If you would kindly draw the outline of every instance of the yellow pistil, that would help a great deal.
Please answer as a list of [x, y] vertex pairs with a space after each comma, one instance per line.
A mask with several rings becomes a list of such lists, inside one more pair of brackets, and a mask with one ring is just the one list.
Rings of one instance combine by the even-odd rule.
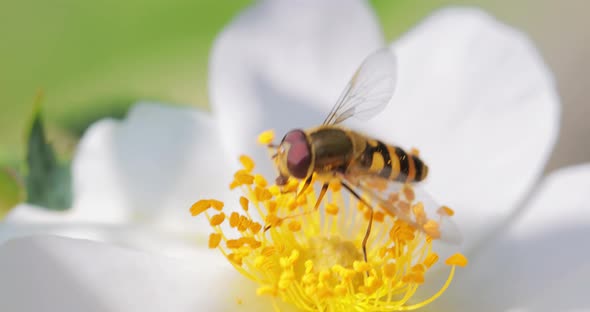
[[[446, 290], [452, 280], [456, 266], [466, 266], [467, 260], [462, 254], [455, 254], [446, 260], [445, 264], [451, 267], [447, 280], [438, 292], [423, 301], [415, 302], [412, 298], [422, 284], [427, 283], [427, 272], [437, 265], [439, 258], [432, 245], [440, 235], [439, 224], [428, 216], [422, 203], [417, 201], [412, 185], [406, 185], [399, 194], [391, 194], [390, 200], [417, 222], [411, 225], [389, 213], [385, 214], [378, 209], [378, 204], [367, 198], [375, 207], [374, 223], [367, 247], [368, 262], [364, 261], [361, 245], [367, 226], [368, 210], [335, 182], [330, 183], [329, 192], [324, 199], [319, 212], [313, 209], [318, 195], [311, 187], [297, 198], [296, 191], [300, 186], [299, 182], [292, 180], [283, 188], [268, 184], [262, 176], [253, 173], [254, 163], [248, 156], [240, 156], [243, 168], [236, 173], [229, 187], [241, 189], [244, 194], [235, 205], [225, 205], [220, 201], [208, 199], [198, 201], [190, 209], [192, 215], [205, 214], [213, 230], [208, 243], [209, 248], [218, 248], [239, 272], [259, 285], [256, 294], [282, 300], [304, 311], [401, 311], [418, 309], [432, 302]], [[451, 216], [455, 213], [445, 206], [439, 210], [440, 215]], [[259, 138], [260, 142], [270, 142], [273, 134], [265, 133]], [[240, 211], [226, 212], [227, 206], [238, 207]], [[416, 229], [417, 225], [422, 227], [420, 231]]]

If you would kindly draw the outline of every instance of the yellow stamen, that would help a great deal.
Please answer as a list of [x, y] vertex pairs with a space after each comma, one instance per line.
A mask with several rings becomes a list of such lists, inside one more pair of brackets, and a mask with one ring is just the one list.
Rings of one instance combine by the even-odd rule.
[[301, 230], [301, 223], [298, 221], [291, 221], [288, 226], [289, 230], [294, 231], [292, 232], [296, 232], [300, 230]]
[[262, 226], [261, 224], [256, 222], [252, 222], [250, 225], [250, 232], [251, 230], [253, 234], [257, 234], [262, 228]]
[[216, 200], [209, 200], [211, 207], [215, 209], [216, 210], [221, 211], [223, 209], [224, 205], [224, 203], [220, 201]]
[[[274, 185], [269, 185], [263, 177], [251, 172], [256, 165], [249, 157], [243, 156], [239, 158], [244, 168], [235, 174], [232, 187], [239, 187], [246, 194], [239, 199], [240, 212], [221, 212], [211, 215], [205, 213], [214, 232], [209, 236], [208, 248], [218, 248], [238, 272], [260, 285], [255, 293], [259, 296], [267, 296], [287, 302], [304, 311], [401, 311], [418, 309], [432, 302], [446, 290], [453, 278], [456, 266], [465, 266], [468, 260], [461, 254], [455, 254], [444, 262], [451, 267], [448, 279], [440, 290], [426, 299], [409, 305], [410, 299], [420, 290], [420, 286], [428, 282], [429, 270], [437, 265], [439, 257], [433, 250], [433, 244], [440, 236], [440, 224], [428, 215], [423, 204], [419, 202], [411, 185], [407, 185], [397, 194], [390, 194], [391, 202], [406, 213], [405, 219], [400, 219], [391, 213], [385, 213], [377, 208], [379, 204], [366, 199], [376, 207], [372, 232], [367, 247], [367, 261], [364, 260], [361, 244], [367, 227], [368, 209], [361, 205], [344, 190], [337, 181], [330, 181], [329, 194], [319, 208], [325, 210], [325, 214], [313, 210], [318, 197], [312, 186], [296, 199], [296, 191], [302, 187], [298, 181], [291, 179], [286, 187], [280, 188]], [[210, 209], [223, 210], [223, 202], [207, 199], [196, 202], [190, 209], [192, 215], [196, 216]], [[441, 207], [438, 212], [439, 216], [451, 217], [454, 213], [447, 207]], [[267, 133], [258, 138], [262, 142], [271, 142], [274, 135]], [[402, 220], [412, 217], [417, 225], [411, 225]]]
[[410, 185], [404, 185], [403, 190], [404, 194], [406, 197], [408, 201], [414, 201], [415, 197], [415, 193], [413, 189]]
[[267, 145], [272, 143], [274, 139], [274, 131], [272, 130], [268, 130], [266, 131], [261, 133], [258, 137], [258, 142], [263, 145]]
[[248, 206], [249, 202], [247, 198], [243, 196], [241, 196], [240, 199], [240, 204], [243, 210], [247, 212], [248, 210]]
[[254, 162], [249, 156], [245, 155], [241, 155], [239, 158], [239, 160], [242, 165], [247, 172], [251, 172], [253, 170], [255, 166]]
[[218, 247], [222, 237], [221, 238], [221, 234], [215, 233], [211, 233], [213, 234], [210, 234], [208, 246], [213, 249]]
[[192, 206], [190, 209], [190, 211], [193, 216], [197, 216], [211, 207], [209, 200], [201, 200], [192, 205]]
[[439, 225], [436, 221], [432, 220], [428, 220], [423, 226], [424, 231], [428, 234], [433, 238], [440, 238], [441, 233], [440, 232]]
[[455, 266], [465, 267], [468, 263], [468, 262], [467, 258], [463, 255], [459, 253], [457, 253], [448, 258], [445, 262], [446, 265], [452, 265], [450, 266], [457, 265]]
[[337, 215], [339, 210], [338, 206], [332, 203], [330, 203], [326, 205], [326, 213], [330, 214], [331, 215]]
[[375, 222], [383, 222], [385, 218], [385, 214], [381, 211], [377, 211], [376, 213], [375, 211], [373, 218]]
[[225, 213], [221, 212], [220, 213], [212, 216], [210, 220], [210, 225], [212, 226], [216, 226], [222, 224], [225, 219]]
[[395, 263], [386, 263], [383, 267], [383, 273], [384, 277], [390, 279], [394, 277], [396, 272], [396, 267]]
[[428, 255], [424, 262], [424, 265], [428, 268], [429, 268], [437, 262], [438, 262], [439, 257], [438, 255], [433, 253], [433, 254]]
[[442, 206], [438, 211], [439, 214], [445, 216], [454, 216], [454, 210], [447, 206]]
[[222, 210], [223, 206], [224, 206], [223, 202], [216, 200], [208, 199], [210, 200], [201, 200], [192, 205], [190, 209], [191, 215], [196, 216], [209, 209], [209, 208], [213, 208], [219, 211]]

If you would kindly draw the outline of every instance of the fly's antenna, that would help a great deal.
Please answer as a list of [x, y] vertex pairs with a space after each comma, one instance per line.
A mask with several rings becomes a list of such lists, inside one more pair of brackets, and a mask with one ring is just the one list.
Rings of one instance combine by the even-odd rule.
[[276, 160], [276, 159], [278, 156], [278, 148], [279, 146], [274, 143], [270, 142], [272, 143], [270, 143], [266, 145], [268, 150], [269, 155], [270, 155], [272, 160]]

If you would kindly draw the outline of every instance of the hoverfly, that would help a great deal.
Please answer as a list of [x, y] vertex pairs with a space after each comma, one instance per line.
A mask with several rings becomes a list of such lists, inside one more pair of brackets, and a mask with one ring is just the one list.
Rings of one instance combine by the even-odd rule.
[[[417, 155], [407, 152], [401, 148], [369, 137], [340, 125], [344, 121], [354, 116], [365, 120], [374, 116], [385, 108], [393, 96], [396, 79], [396, 61], [392, 51], [384, 48], [368, 56], [354, 74], [338, 100], [321, 126], [309, 129], [295, 129], [288, 132], [278, 146], [271, 144], [269, 148], [276, 148], [276, 152], [273, 156], [279, 175], [276, 180], [278, 186], [286, 185], [289, 177], [305, 181], [298, 194], [302, 193], [312, 182], [314, 174], [323, 184], [315, 206], [316, 211], [328, 189], [329, 181], [336, 179], [355, 197], [369, 209], [370, 217], [362, 245], [365, 260], [367, 260], [366, 247], [372, 226], [374, 209], [369, 202], [359, 195], [359, 192], [367, 195], [389, 214], [397, 217], [418, 229], [426, 232], [422, 225], [394, 204], [373, 185], [380, 184], [390, 190], [400, 192], [406, 183], [415, 183], [424, 180], [428, 174], [428, 167]], [[440, 220], [438, 220], [440, 237], [443, 241], [455, 243], [461, 239], [456, 226], [439, 210]], [[423, 190], [417, 189], [416, 193], [425, 201], [424, 206], [439, 208]]]

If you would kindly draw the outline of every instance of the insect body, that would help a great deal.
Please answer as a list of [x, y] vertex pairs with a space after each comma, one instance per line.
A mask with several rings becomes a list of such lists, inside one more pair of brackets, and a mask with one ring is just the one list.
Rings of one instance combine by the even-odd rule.
[[428, 168], [419, 157], [407, 153], [402, 149], [396, 146], [386, 144], [381, 141], [369, 138], [364, 135], [340, 126], [321, 126], [307, 131], [298, 129], [290, 131], [285, 137], [282, 142], [277, 155], [280, 173], [279, 183], [290, 176], [300, 179], [307, 179], [314, 173], [325, 180], [332, 179], [336, 173], [349, 176], [373, 176], [404, 183], [417, 182], [424, 180], [428, 173]]
[[[276, 181], [278, 185], [285, 185], [290, 177], [305, 181], [300, 194], [311, 184], [314, 174], [323, 184], [315, 208], [317, 209], [327, 190], [329, 181], [336, 179], [360, 201], [370, 209], [371, 216], [362, 245], [366, 261], [366, 247], [372, 224], [373, 207], [359, 195], [358, 191], [368, 195], [374, 200], [388, 213], [404, 220], [419, 229], [424, 225], [410, 218], [372, 187], [371, 183], [376, 181], [387, 187], [401, 189], [400, 185], [422, 181], [428, 176], [428, 168], [418, 156], [406, 152], [401, 148], [364, 135], [340, 125], [341, 122], [353, 116], [368, 119], [383, 110], [392, 98], [395, 87], [396, 66], [393, 54], [387, 48], [371, 54], [361, 65], [354, 75], [337, 102], [322, 125], [315, 128], [305, 130], [299, 129], [291, 130], [284, 136], [273, 157], [279, 172], [279, 176]], [[453, 238], [459, 236], [455, 233], [448, 233], [456, 230], [452, 226], [443, 234]]]

